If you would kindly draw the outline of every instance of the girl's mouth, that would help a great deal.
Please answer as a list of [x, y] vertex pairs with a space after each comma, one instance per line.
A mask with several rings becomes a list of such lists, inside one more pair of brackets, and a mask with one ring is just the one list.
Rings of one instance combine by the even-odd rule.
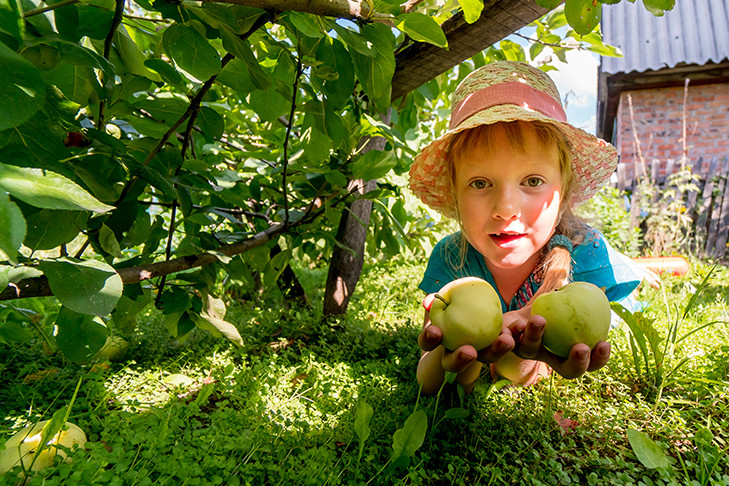
[[491, 234], [491, 238], [495, 241], [496, 244], [500, 245], [509, 243], [519, 239], [525, 236], [524, 234], [516, 233], [494, 233], [496, 234]]

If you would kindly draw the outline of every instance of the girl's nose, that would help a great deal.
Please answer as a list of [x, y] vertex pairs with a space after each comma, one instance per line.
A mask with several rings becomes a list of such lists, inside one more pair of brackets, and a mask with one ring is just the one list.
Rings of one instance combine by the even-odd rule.
[[497, 219], [510, 220], [520, 215], [517, 195], [515, 194], [513, 189], [506, 187], [502, 187], [496, 192], [493, 210], [493, 216]]

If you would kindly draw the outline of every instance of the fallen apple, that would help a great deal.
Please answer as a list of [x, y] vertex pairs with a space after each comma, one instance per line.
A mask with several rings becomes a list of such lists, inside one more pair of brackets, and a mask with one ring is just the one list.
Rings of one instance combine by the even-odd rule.
[[25, 427], [8, 439], [0, 453], [0, 476], [22, 463], [23, 468], [36, 471], [52, 465], [56, 454], [63, 460], [67, 457], [66, 452], [57, 446], [61, 445], [70, 449], [75, 443], [82, 447], [87, 441], [84, 431], [76, 425], [70, 422], [65, 422], [64, 429], [60, 431], [47, 442], [48, 446], [36, 454], [41, 445], [41, 435], [43, 427], [49, 422], [45, 420], [31, 426]]
[[537, 297], [534, 301], [531, 311], [532, 315], [541, 315], [546, 321], [542, 342], [544, 347], [556, 355], [566, 358], [574, 344], [583, 343], [593, 349], [598, 342], [607, 339], [611, 318], [611, 311], [609, 302], [604, 292], [596, 285], [586, 282], [573, 282], [563, 287]]
[[105, 360], [114, 361], [121, 357], [126, 351], [128, 347], [128, 342], [123, 338], [119, 336], [108, 336], [104, 345], [96, 356], [96, 360]]
[[502, 331], [502, 311], [500, 298], [491, 285], [483, 279], [472, 277], [466, 277], [449, 282], [436, 294], [430, 309], [430, 317], [432, 324], [440, 328], [443, 334], [442, 343], [444, 347], [450, 350], [454, 350], [466, 344], [472, 345], [477, 351], [489, 346]]

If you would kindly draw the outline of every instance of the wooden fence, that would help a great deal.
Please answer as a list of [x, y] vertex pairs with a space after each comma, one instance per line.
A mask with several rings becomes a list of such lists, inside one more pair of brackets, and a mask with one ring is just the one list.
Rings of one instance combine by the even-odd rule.
[[[689, 240], [689, 246], [686, 250], [699, 257], [722, 259], [726, 256], [729, 237], [729, 156], [713, 157], [707, 165], [702, 157], [696, 160], [691, 164], [692, 173], [700, 177], [696, 183], [699, 191], [691, 191], [684, 195], [685, 206], [692, 223], [692, 233]], [[650, 163], [650, 179], [659, 192], [669, 185], [669, 176], [679, 170], [674, 160], [668, 162], [654, 161]], [[637, 179], [626, 177], [624, 166], [619, 165], [617, 175], [617, 188], [632, 194], [638, 183]], [[665, 171], [659, 170], [665, 167]]]

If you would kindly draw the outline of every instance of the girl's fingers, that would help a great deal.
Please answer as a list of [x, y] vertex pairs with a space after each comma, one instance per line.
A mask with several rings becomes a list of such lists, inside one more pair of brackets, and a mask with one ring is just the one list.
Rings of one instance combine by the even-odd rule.
[[520, 341], [518, 349], [518, 355], [523, 358], [528, 359], [535, 358], [538, 354], [542, 345], [542, 339], [546, 322], [546, 320], [541, 316], [535, 315], [530, 317]]
[[444, 369], [458, 374], [475, 361], [478, 355], [474, 347], [469, 345], [465, 345], [452, 352], [446, 350], [443, 354], [442, 365]]
[[430, 351], [436, 348], [440, 343], [442, 339], [442, 333], [441, 329], [433, 325], [427, 325], [423, 330], [418, 337], [418, 343], [421, 349], [425, 351]]
[[582, 376], [588, 369], [590, 362], [590, 348], [582, 342], [573, 346], [567, 358], [560, 358], [550, 353], [545, 361], [558, 373], [565, 378], [572, 379]]
[[587, 371], [594, 371], [601, 368], [606, 365], [609, 360], [611, 353], [611, 346], [608, 342], [602, 341], [595, 346], [591, 352], [590, 357], [590, 362], [588, 366]]
[[515, 347], [515, 342], [513, 336], [509, 333], [501, 333], [491, 345], [478, 353], [478, 360], [484, 363], [494, 363], [499, 361]]

